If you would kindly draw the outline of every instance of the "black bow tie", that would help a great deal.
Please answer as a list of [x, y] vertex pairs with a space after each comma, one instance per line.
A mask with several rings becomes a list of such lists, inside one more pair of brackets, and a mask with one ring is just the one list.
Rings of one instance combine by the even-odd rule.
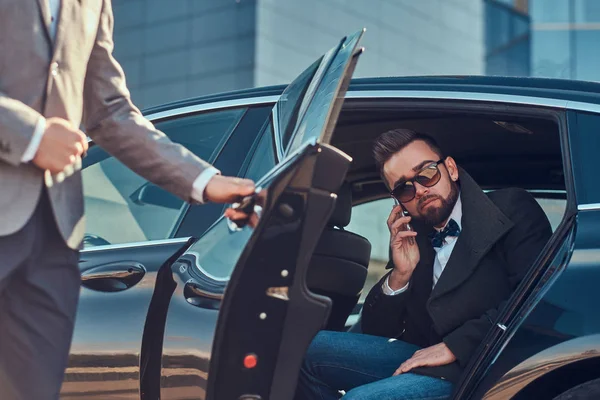
[[445, 228], [441, 231], [436, 231], [429, 236], [433, 247], [441, 248], [443, 244], [446, 237], [450, 236], [455, 237], [459, 235], [461, 230], [456, 221], [452, 219], [450, 219], [447, 224]]

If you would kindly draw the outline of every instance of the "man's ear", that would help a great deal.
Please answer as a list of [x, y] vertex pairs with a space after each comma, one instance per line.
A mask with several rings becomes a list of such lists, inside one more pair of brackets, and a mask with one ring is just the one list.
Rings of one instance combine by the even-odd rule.
[[448, 170], [451, 179], [456, 182], [459, 178], [459, 174], [458, 167], [455, 161], [452, 157], [447, 157], [444, 162]]

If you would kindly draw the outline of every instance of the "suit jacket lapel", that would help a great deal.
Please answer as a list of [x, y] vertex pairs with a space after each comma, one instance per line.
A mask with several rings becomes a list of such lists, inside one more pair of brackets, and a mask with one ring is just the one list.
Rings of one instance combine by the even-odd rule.
[[465, 171], [460, 167], [459, 172], [461, 187], [461, 199], [463, 208], [461, 233], [445, 268], [432, 292], [430, 301], [441, 296], [459, 286], [468, 278], [484, 256], [491, 248], [514, 224], [509, 218], [504, 215]]
[[43, 25], [45, 29], [46, 36], [50, 43], [52, 43], [50, 32], [51, 15], [48, 0], [37, 0], [37, 1], [41, 14]]

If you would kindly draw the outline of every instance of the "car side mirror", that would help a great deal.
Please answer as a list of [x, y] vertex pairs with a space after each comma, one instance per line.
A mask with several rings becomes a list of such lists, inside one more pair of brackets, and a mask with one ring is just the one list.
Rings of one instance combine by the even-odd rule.
[[84, 235], [83, 242], [84, 248], [88, 247], [109, 245], [112, 244], [105, 239], [99, 236], [94, 234], [87, 233]]
[[138, 205], [152, 205], [174, 209], [180, 209], [184, 201], [174, 195], [149, 182], [147, 182], [130, 195], [132, 202]]

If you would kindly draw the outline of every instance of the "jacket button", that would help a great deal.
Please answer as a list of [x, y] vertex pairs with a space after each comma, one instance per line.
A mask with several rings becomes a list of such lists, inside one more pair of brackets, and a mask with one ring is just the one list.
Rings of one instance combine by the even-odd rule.
[[53, 62], [50, 67], [51, 75], [55, 77], [56, 76], [58, 75], [59, 67], [58, 63], [57, 62]]

